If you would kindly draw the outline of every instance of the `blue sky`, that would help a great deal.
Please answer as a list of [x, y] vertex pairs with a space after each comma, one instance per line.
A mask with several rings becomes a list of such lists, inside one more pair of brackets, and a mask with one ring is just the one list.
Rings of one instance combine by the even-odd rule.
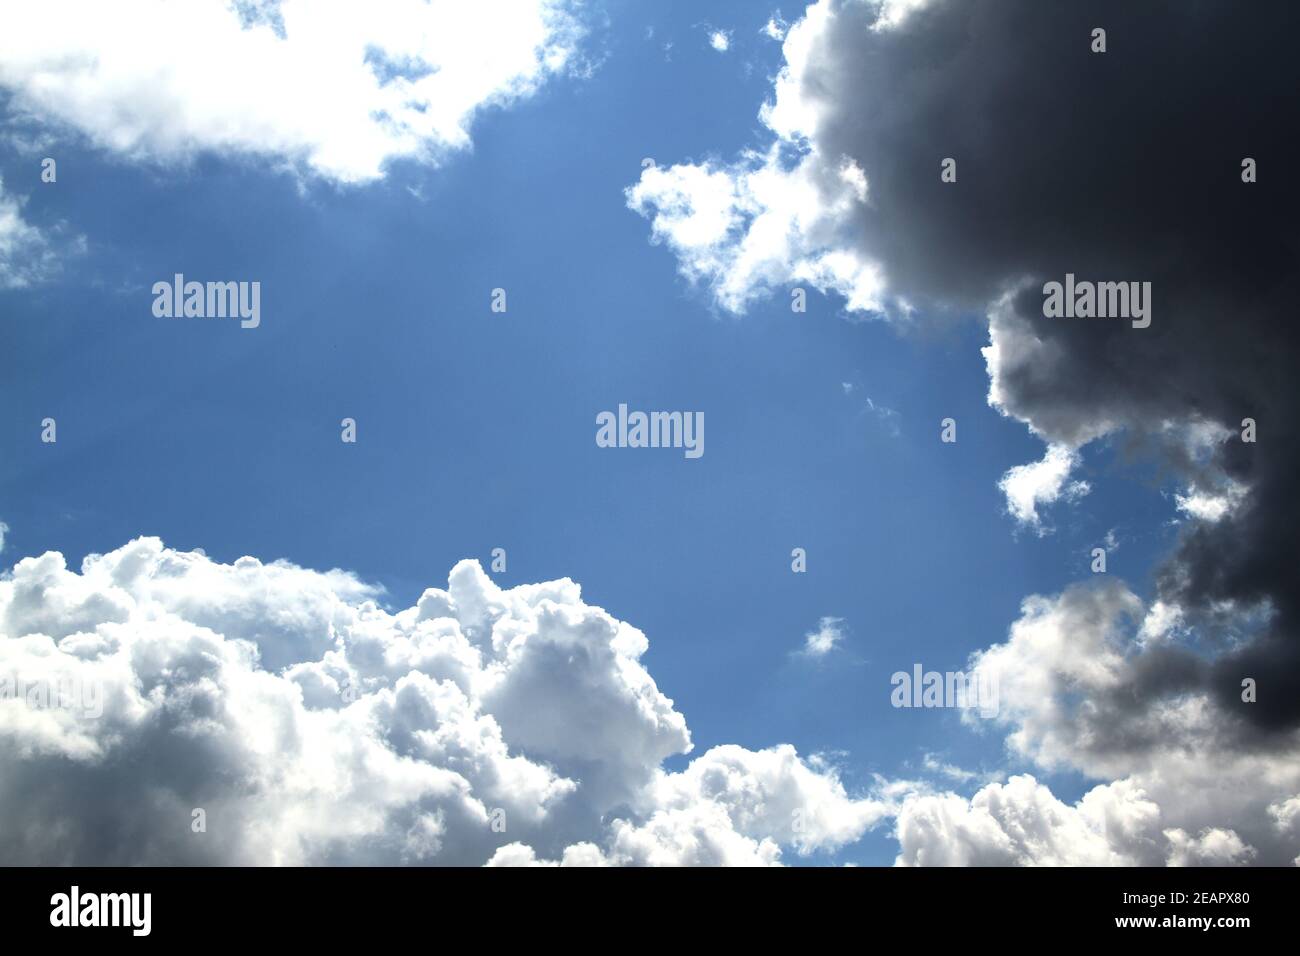
[[[952, 712], [891, 708], [889, 674], [913, 666], [956, 671], [971, 653], [1003, 640], [1024, 598], [1089, 578], [1089, 551], [1113, 528], [1121, 545], [1107, 559], [1143, 595], [1152, 563], [1171, 544], [1173, 508], [1155, 478], [1120, 461], [1109, 446], [1089, 446], [1078, 474], [1093, 488], [1082, 503], [1047, 509], [1051, 535], [1016, 527], [997, 482], [1009, 468], [1042, 458], [1043, 442], [987, 404], [986, 327], [975, 314], [922, 332], [848, 314], [840, 295], [810, 293], [806, 314], [791, 312], [788, 290], [761, 297], [740, 317], [720, 309], [703, 286], [689, 282], [622, 195], [649, 156], [661, 164], [732, 156], [771, 139], [756, 116], [782, 60], [782, 46], [759, 33], [771, 9], [738, 3], [612, 4], [587, 41], [600, 54], [591, 77], [559, 77], [522, 102], [482, 113], [472, 125], [473, 146], [435, 166], [397, 159], [379, 181], [347, 186], [292, 175], [259, 158], [203, 153], [187, 164], [133, 163], [70, 135], [57, 140], [58, 183], [42, 184], [34, 155], [11, 144], [0, 156], [5, 191], [25, 197], [24, 218], [86, 237], [50, 282], [0, 292], [4, 342], [0, 357], [0, 516], [8, 525], [3, 564], [57, 549], [73, 564], [145, 534], [228, 563], [246, 554], [322, 569], [341, 567], [386, 588], [390, 607], [408, 607], [460, 559], [508, 550], [502, 586], [572, 577], [586, 600], [647, 633], [646, 667], [690, 725], [697, 754], [724, 742], [757, 749], [789, 741], [803, 754], [830, 754], [850, 791], [871, 786], [872, 776], [925, 777], [924, 755], [979, 773], [1019, 770], [998, 732], [973, 732]], [[196, 279], [248, 278], [262, 282], [261, 327], [154, 318], [150, 285], [177, 272]], [[676, 451], [598, 449], [594, 415], [624, 402], [634, 409], [700, 409], [707, 420], [705, 456], [689, 461]], [[821, 861], [889, 864], [898, 850], [885, 827]], [[843, 619], [844, 642], [819, 660], [795, 654], [823, 616]], [[1089, 785], [1081, 775], [1042, 775], [1061, 799], [1075, 800]], [[43, 417], [58, 419], [57, 445], [38, 441]], [[339, 442], [341, 418], [358, 421], [357, 444]], [[732, 32], [725, 54], [709, 47], [710, 28]], [[957, 419], [957, 443], [939, 442], [940, 419]], [[807, 549], [808, 573], [791, 573], [793, 547]], [[489, 311], [491, 289], [507, 290], [508, 312]]]

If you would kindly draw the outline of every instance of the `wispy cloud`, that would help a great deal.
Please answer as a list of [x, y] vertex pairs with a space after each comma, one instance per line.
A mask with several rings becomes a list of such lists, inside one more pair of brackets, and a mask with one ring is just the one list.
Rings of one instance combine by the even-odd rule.
[[805, 643], [798, 653], [802, 656], [821, 659], [825, 657], [841, 643], [844, 637], [843, 627], [844, 619], [839, 617], [823, 616], [819, 621], [817, 629], [809, 632], [805, 636]]

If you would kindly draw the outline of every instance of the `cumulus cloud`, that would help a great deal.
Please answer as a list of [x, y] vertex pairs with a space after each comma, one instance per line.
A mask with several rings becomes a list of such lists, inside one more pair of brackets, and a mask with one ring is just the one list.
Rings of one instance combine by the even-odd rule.
[[682, 274], [693, 282], [707, 284], [718, 306], [733, 313], [742, 313], [754, 299], [784, 285], [802, 283], [844, 295], [852, 311], [884, 310], [883, 281], [877, 266], [858, 251], [844, 229], [855, 208], [868, 201], [868, 184], [861, 168], [846, 156], [825, 157], [808, 135], [816, 109], [799, 96], [793, 78], [811, 53], [817, 32], [824, 27], [829, 11], [815, 6], [786, 33], [783, 48], [788, 62], [778, 78], [776, 102], [764, 106], [760, 117], [776, 136], [768, 150], [747, 152], [730, 165], [710, 161], [648, 168], [626, 192], [628, 207], [651, 220], [652, 240], [666, 244], [677, 256]]
[[968, 798], [954, 793], [914, 793], [901, 803], [896, 820], [900, 865], [1285, 865], [1295, 860], [1300, 840], [1295, 824], [1300, 804], [1300, 733], [1264, 740], [1251, 731], [1243, 700], [1231, 711], [1218, 702], [1212, 688], [1213, 669], [1173, 627], [1152, 625], [1167, 609], [1149, 607], [1117, 581], [1071, 589], [1054, 597], [1031, 596], [1005, 642], [976, 655], [971, 665], [998, 680], [1001, 706], [995, 721], [1006, 730], [1010, 754], [1050, 771], [1069, 770], [1112, 782], [1098, 784], [1070, 805], [1029, 773], [983, 787]]
[[1143, 857], [1134, 851], [1158, 818], [1160, 810], [1132, 786], [1116, 785], [1096, 788], [1073, 806], [1063, 803], [1031, 775], [1018, 775], [1004, 783], [990, 783], [968, 800], [952, 793], [921, 795], [907, 802], [897, 817], [897, 835], [900, 845], [899, 866], [1095, 866], [1138, 865]]
[[[885, 816], [884, 802], [847, 794], [833, 770], [782, 745], [760, 751], [718, 746], [673, 773], [662, 769], [663, 759], [692, 749], [686, 723], [639, 662], [648, 644], [642, 632], [581, 601], [579, 587], [568, 579], [500, 590], [472, 560], [453, 568], [446, 589], [429, 588], [412, 608], [386, 610], [379, 590], [342, 571], [321, 572], [247, 557], [228, 565], [142, 537], [106, 555], [89, 555], [76, 572], [55, 552], [19, 561], [0, 587], [0, 855], [11, 862], [53, 864], [557, 863], [580, 864], [780, 863], [783, 850], [805, 855], [850, 843]], [[195, 810], [203, 810], [207, 832], [194, 832]]]
[[[1017, 759], [1109, 780], [1067, 805], [1030, 774], [989, 782], [969, 797], [905, 781], [878, 780], [867, 794], [848, 793], [833, 766], [781, 743], [762, 750], [719, 745], [672, 772], [663, 761], [692, 749], [686, 722], [639, 661], [649, 645], [641, 632], [582, 601], [579, 587], [568, 579], [501, 590], [472, 560], [456, 565], [445, 588], [429, 588], [411, 608], [385, 609], [381, 591], [350, 574], [245, 558], [226, 564], [143, 537], [71, 571], [57, 552], [19, 561], [0, 583], [0, 853], [22, 863], [205, 864], [769, 865], [850, 845], [872, 828], [894, 820], [901, 864], [1182, 864], [1290, 862], [1300, 851], [1300, 762], [1295, 734], [1262, 744], [1208, 692], [1211, 670], [1160, 616], [1116, 581], [1029, 600], [1005, 641], [975, 656], [972, 669], [993, 671], [1000, 687], [999, 725]], [[980, 779], [930, 760], [927, 766], [961, 785]]]
[[804, 762], [788, 744], [756, 752], [725, 744], [695, 759], [683, 773], [657, 773], [644, 798], [648, 813], [642, 822], [615, 821], [609, 851], [592, 858], [584, 849], [576, 858], [569, 847], [559, 861], [539, 860], [531, 848], [517, 845], [501, 849], [492, 861], [496, 865], [575, 865], [773, 866], [780, 862], [782, 845], [803, 856], [852, 843], [891, 812], [891, 803], [880, 799], [850, 800], [834, 771], [814, 759]]
[[718, 52], [727, 52], [730, 47], [730, 32], [721, 29], [710, 31], [709, 36], [709, 43], [712, 49]]
[[[1261, 738], [1246, 715], [1252, 705], [1238, 696], [1234, 707], [1223, 705], [1215, 689], [1216, 663], [1199, 653], [1194, 636], [1180, 627], [1167, 605], [1147, 605], [1120, 582], [1110, 579], [1054, 595], [1028, 597], [1006, 640], [974, 655], [970, 667], [979, 679], [997, 681], [1000, 707], [993, 726], [1005, 731], [1009, 756], [1051, 772], [1067, 771], [1100, 781], [1073, 804], [1060, 800], [1044, 782], [1026, 773], [982, 786], [971, 796], [917, 789], [904, 795], [894, 812], [899, 865], [1287, 865], [1300, 849], [1300, 732]], [[949, 771], [936, 760], [927, 760], [927, 767], [963, 784], [970, 776]]]
[[1207, 828], [1194, 838], [1180, 829], [1175, 828], [1164, 832], [1171, 845], [1171, 852], [1167, 862], [1169, 866], [1223, 866], [1240, 865], [1249, 861], [1257, 854], [1254, 849], [1243, 844], [1237, 834], [1230, 830]]
[[[1118, 793], [1152, 806], [1141, 828], [1107, 827], [1109, 850], [1120, 860], [1144, 864], [1289, 863], [1300, 849], [1300, 835], [1282, 824], [1300, 789], [1300, 731], [1260, 735], [1240, 685], [1247, 672], [1226, 670], [1224, 660], [1204, 654], [1194, 634], [1173, 625], [1168, 607], [1147, 604], [1114, 579], [1068, 589], [1056, 597], [1028, 597], [1006, 641], [976, 655], [971, 666], [998, 682], [1001, 703], [995, 722], [1008, 730], [1007, 745], [1014, 756], [1049, 770], [1068, 770], [1115, 782], [1101, 785], [1083, 797], [1110, 800]], [[1236, 693], [1229, 699], [1220, 688], [1230, 681]]]
[[846, 208], [863, 200], [867, 187], [859, 169], [850, 163], [825, 173], [806, 161], [786, 169], [779, 145], [763, 156], [751, 155], [728, 167], [707, 163], [647, 168], [639, 182], [626, 191], [628, 207], [651, 218], [653, 240], [667, 244], [677, 254], [681, 273], [692, 282], [708, 284], [719, 307], [740, 314], [754, 299], [786, 283], [802, 283], [844, 294], [853, 310], [870, 311], [883, 309], [879, 271], [849, 248], [834, 242], [835, 224]]
[[566, 0], [479, 0], [475, 2], [404, 0], [380, 5], [314, 4], [301, 0], [196, 0], [182, 4], [153, 0], [107, 5], [88, 0], [53, 0], [9, 10], [0, 39], [0, 87], [11, 93], [10, 108], [29, 119], [77, 130], [98, 146], [124, 156], [166, 162], [186, 159], [201, 151], [259, 156], [347, 184], [381, 177], [385, 163], [399, 157], [434, 163], [448, 152], [469, 147], [471, 122], [480, 110], [526, 97], [573, 60], [580, 28]]

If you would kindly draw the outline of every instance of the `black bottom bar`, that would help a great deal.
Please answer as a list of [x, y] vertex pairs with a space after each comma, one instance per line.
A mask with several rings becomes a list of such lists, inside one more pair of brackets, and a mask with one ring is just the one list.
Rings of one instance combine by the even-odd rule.
[[703, 934], [733, 941], [749, 937], [771, 942], [773, 934], [806, 934], [838, 925], [855, 933], [916, 934], [917, 943], [960, 936], [973, 943], [1041, 932], [1058, 939], [1105, 937], [1186, 938], [1193, 935], [1223, 943], [1294, 928], [1299, 879], [1296, 869], [964, 870], [838, 869], [718, 870], [160, 869], [68, 869], [0, 869], [0, 916], [10, 943], [33, 936], [77, 934], [81, 942], [148, 939], [212, 943], [262, 941], [376, 942], [376, 933], [404, 932], [443, 946], [450, 938], [430, 931], [461, 930], [498, 936], [503, 930], [528, 937], [576, 940], [614, 921], [639, 934], [695, 926], [689, 933], [696, 945]]

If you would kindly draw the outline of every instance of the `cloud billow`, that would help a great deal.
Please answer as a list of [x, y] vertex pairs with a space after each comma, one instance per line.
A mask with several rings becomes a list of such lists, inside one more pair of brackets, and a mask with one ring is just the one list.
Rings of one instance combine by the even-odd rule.
[[[381, 592], [343, 571], [322, 572], [246, 557], [227, 565], [142, 537], [73, 571], [56, 552], [19, 561], [0, 586], [0, 857], [17, 864], [135, 865], [220, 864], [777, 864], [785, 851], [806, 854], [851, 843], [887, 815], [880, 799], [848, 795], [833, 771], [783, 745], [760, 751], [720, 746], [696, 758], [680, 773], [666, 772], [662, 761], [692, 748], [685, 720], [639, 662], [648, 644], [642, 632], [581, 601], [579, 587], [568, 579], [500, 590], [473, 560], [457, 564], [445, 589], [429, 588], [412, 608], [385, 610]], [[95, 708], [29, 689], [94, 687]], [[203, 810], [206, 830], [192, 829], [195, 810]]]

